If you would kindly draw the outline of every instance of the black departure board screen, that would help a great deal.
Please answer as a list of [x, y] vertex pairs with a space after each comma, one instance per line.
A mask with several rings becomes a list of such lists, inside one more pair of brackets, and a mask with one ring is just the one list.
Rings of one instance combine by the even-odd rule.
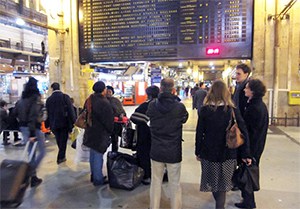
[[172, 60], [237, 58], [246, 59], [252, 57], [253, 20], [253, 0], [78, 0], [79, 36], [79, 41], [80, 61], [82, 64], [90, 62], [119, 61]]

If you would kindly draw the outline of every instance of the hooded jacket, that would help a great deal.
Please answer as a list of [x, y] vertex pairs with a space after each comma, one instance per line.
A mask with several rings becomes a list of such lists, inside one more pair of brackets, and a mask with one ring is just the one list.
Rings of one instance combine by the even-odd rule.
[[40, 95], [34, 94], [33, 93], [30, 97], [22, 98], [17, 102], [14, 110], [14, 114], [15, 114], [19, 121], [20, 126], [28, 127], [30, 131], [30, 137], [35, 137], [35, 131], [36, 129], [40, 129], [41, 125], [40, 121], [39, 123], [40, 112], [43, 106], [41, 102], [41, 98]]
[[151, 145], [150, 158], [155, 161], [167, 163], [178, 163], [182, 161], [182, 124], [186, 122], [188, 118], [188, 113], [184, 105], [178, 101], [181, 100], [176, 96], [169, 93], [160, 93], [158, 98], [149, 103], [148, 109], [146, 114], [150, 119]]

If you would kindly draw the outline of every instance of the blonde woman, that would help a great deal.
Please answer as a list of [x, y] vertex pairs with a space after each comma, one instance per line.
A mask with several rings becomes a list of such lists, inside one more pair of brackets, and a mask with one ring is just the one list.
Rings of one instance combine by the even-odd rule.
[[205, 192], [212, 192], [214, 198], [216, 202], [216, 209], [224, 209], [226, 196], [226, 192], [231, 190], [233, 186], [231, 179], [236, 166], [237, 150], [226, 147], [226, 128], [228, 127], [232, 111], [234, 111], [238, 125], [245, 138], [246, 143], [239, 148], [244, 159], [249, 164], [251, 164], [251, 160], [249, 157], [249, 151], [248, 134], [243, 120], [238, 109], [235, 108], [231, 99], [231, 95], [225, 83], [221, 80], [217, 80], [213, 84], [210, 89], [207, 96], [204, 101], [204, 105], [201, 108], [198, 120], [196, 136], [196, 146], [195, 153], [197, 160], [201, 161], [202, 172], [201, 179], [200, 191]]

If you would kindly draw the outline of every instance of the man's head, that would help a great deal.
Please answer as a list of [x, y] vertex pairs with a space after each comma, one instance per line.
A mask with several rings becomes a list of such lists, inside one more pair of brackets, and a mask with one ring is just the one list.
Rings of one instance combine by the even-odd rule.
[[153, 85], [153, 86], [148, 87], [146, 90], [147, 95], [149, 99], [157, 98], [159, 93], [159, 88], [157, 86]]
[[2, 100], [0, 102], [0, 107], [3, 108], [7, 106], [8, 104], [6, 101]]
[[99, 93], [104, 94], [107, 92], [105, 91], [106, 89], [105, 83], [101, 81], [97, 81], [93, 86], [93, 90], [95, 93]]
[[107, 97], [111, 97], [114, 93], [114, 88], [113, 87], [108, 85], [107, 87], [106, 85], [107, 92], [106, 90], [106, 95]]
[[161, 80], [160, 84], [160, 88], [161, 92], [168, 93], [175, 93], [174, 84], [174, 80], [170, 78], [165, 78]]
[[59, 83], [55, 82], [51, 84], [51, 87], [53, 91], [58, 90], [60, 90], [60, 86]]
[[205, 89], [206, 88], [204, 82], [200, 82], [199, 85], [199, 86], [201, 89]]
[[240, 64], [236, 66], [236, 79], [237, 83], [241, 83], [245, 81], [249, 76], [251, 72], [251, 69], [245, 64]]

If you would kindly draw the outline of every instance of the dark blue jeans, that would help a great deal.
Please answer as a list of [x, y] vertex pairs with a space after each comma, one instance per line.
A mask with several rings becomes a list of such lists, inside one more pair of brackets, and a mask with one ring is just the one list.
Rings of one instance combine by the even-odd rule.
[[93, 183], [95, 186], [102, 185], [104, 182], [102, 170], [103, 164], [103, 154], [96, 151], [92, 149], [90, 149], [90, 165], [91, 173], [93, 177]]
[[[38, 143], [37, 144], [37, 151], [38, 155], [34, 154], [32, 159], [30, 163], [32, 170], [31, 176], [36, 176], [36, 170], [40, 163], [44, 157], [46, 152], [45, 145], [45, 138], [44, 133], [40, 132], [42, 131], [38, 129], [36, 129], [36, 139]], [[22, 134], [24, 142], [25, 144], [29, 140], [30, 132], [28, 127], [20, 127], [20, 130]], [[32, 148], [32, 144], [31, 142], [28, 152], [30, 153]]]

